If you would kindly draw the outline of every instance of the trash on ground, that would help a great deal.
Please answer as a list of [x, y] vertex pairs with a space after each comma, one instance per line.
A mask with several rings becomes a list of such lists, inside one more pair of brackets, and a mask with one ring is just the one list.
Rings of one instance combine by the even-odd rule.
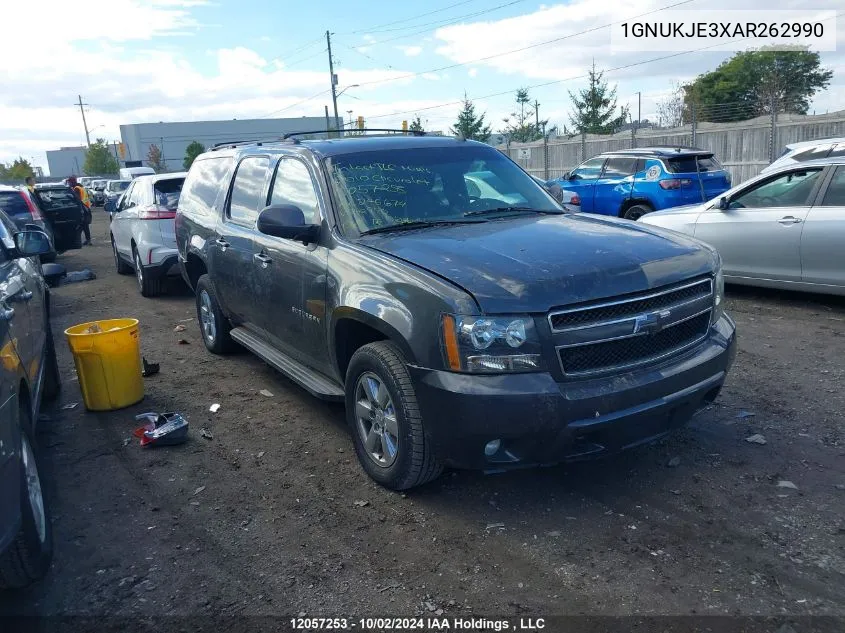
[[488, 524], [485, 529], [489, 530], [492, 529], [504, 529], [506, 524], [502, 523], [491, 523], [493, 524]]
[[97, 278], [95, 273], [89, 269], [82, 269], [84, 270], [68, 272], [65, 276], [61, 278], [60, 285], [96, 279]]
[[778, 481], [777, 487], [782, 488], [786, 488], [793, 489], [797, 490], [798, 488], [793, 482], [786, 480], [780, 480], [782, 481]]
[[61, 408], [64, 410], [71, 410], [77, 407], [79, 403], [77, 402], [74, 402], [66, 404]]
[[183, 338], [181, 338], [176, 342], [181, 345], [188, 345], [190, 344], [189, 341]]
[[681, 461], [680, 457], [675, 457], [671, 458], [667, 463], [667, 467], [673, 468], [679, 466], [681, 462]]
[[273, 397], [274, 394], [268, 390], [266, 389], [262, 389], [259, 393], [264, 396], [269, 397]]
[[179, 320], [179, 323], [184, 323], [188, 322], [193, 321], [193, 317], [189, 317], [189, 318]]
[[142, 376], [147, 377], [157, 374], [160, 370], [160, 363], [149, 363], [146, 359], [142, 357], [143, 370], [142, 371]]
[[561, 532], [557, 530], [553, 530], [546, 533], [547, 536], [552, 537], [557, 537], [561, 536]]
[[201, 486], [196, 488], [193, 494], [193, 496], [196, 496], [198, 494], [199, 494], [205, 490], [206, 486]]
[[755, 434], [745, 438], [745, 441], [751, 443], [762, 445], [764, 445], [768, 442], [762, 434]]
[[265, 455], [265, 451], [259, 451], [257, 454], [257, 458], [260, 459]]
[[160, 445], [174, 445], [183, 443], [187, 440], [188, 432], [188, 421], [181, 415], [174, 412], [160, 414], [155, 412], [150, 412], [137, 415], [135, 419], [139, 421], [146, 420], [147, 422], [144, 426], [137, 428], [133, 434], [140, 439], [141, 446]]
[[356, 500], [355, 502], [354, 500], [354, 505], [358, 507], [364, 507], [368, 505], [369, 505], [369, 501], [363, 500]]
[[181, 332], [186, 330], [186, 328], [184, 325], [178, 324], [180, 325], [176, 325], [174, 329], [175, 332]]
[[209, 407], [209, 411], [213, 413], [215, 413], [220, 409], [221, 405], [218, 403], [214, 403]]
[[742, 419], [755, 416], [755, 413], [743, 410], [741, 410], [735, 417], [739, 419]]
[[206, 439], [208, 440], [212, 440], [213, 436], [211, 432], [204, 427], [202, 427], [200, 432], [201, 436]]

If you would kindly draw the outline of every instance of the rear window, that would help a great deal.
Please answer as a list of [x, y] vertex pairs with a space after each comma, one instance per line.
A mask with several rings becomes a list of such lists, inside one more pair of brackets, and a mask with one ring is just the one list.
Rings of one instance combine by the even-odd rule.
[[4, 211], [9, 216], [29, 215], [30, 212], [23, 197], [20, 192], [15, 191], [13, 192], [0, 192], [0, 210]]
[[179, 208], [184, 215], [205, 215], [212, 212], [219, 191], [226, 188], [228, 183], [223, 181], [227, 176], [233, 161], [232, 157], [215, 157], [195, 160], [187, 177], [179, 201]]
[[41, 205], [44, 210], [54, 210], [77, 205], [77, 199], [70, 189], [62, 189], [60, 190], [39, 190], [38, 193], [41, 201]]
[[107, 191], [112, 192], [118, 192], [125, 191], [129, 185], [131, 181], [112, 181], [107, 184]]
[[157, 181], [154, 185], [154, 189], [156, 204], [171, 210], [176, 210], [185, 179], [184, 177]]
[[[707, 172], [718, 171], [722, 169], [721, 165], [712, 156], [700, 156], [690, 155], [671, 158], [666, 161], [667, 166], [669, 173], [695, 173], [696, 171]], [[696, 159], [698, 162], [698, 169], [696, 169]]]

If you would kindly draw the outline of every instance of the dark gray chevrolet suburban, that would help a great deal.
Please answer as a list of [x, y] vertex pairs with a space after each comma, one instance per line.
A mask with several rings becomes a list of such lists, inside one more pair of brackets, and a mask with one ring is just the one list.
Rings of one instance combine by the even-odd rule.
[[357, 456], [369, 476], [391, 489], [407, 489], [435, 478], [445, 466], [492, 469], [553, 463], [611, 453], [652, 440], [680, 425], [717, 396], [735, 355], [735, 326], [723, 310], [723, 285], [718, 254], [693, 238], [622, 220], [567, 212], [527, 174], [495, 148], [479, 143], [444, 137], [385, 135], [322, 140], [285, 140], [224, 145], [198, 156], [185, 182], [175, 220], [181, 272], [196, 293], [198, 317], [206, 347], [221, 354], [239, 343], [318, 397], [344, 400]]

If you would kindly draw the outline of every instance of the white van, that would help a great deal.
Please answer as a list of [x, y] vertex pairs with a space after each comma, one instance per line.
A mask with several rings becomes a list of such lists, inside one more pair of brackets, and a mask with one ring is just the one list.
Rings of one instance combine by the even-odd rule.
[[156, 172], [150, 167], [131, 167], [129, 168], [121, 168], [119, 171], [119, 179], [124, 180], [131, 180], [139, 176], [150, 175], [155, 175]]

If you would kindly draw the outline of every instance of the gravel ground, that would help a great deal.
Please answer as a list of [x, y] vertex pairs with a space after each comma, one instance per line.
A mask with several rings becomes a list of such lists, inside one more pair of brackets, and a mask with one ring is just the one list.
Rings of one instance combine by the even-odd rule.
[[[720, 400], [664, 442], [599, 462], [486, 476], [475, 472], [450, 472], [426, 487], [399, 495], [373, 485], [357, 464], [341, 407], [316, 400], [247, 352], [220, 359], [206, 352], [199, 334], [192, 295], [177, 280], [160, 299], [142, 299], [133, 278], [115, 274], [104, 214], [98, 210], [92, 227], [96, 245], [59, 257], [70, 271], [90, 266], [99, 278], [53, 290], [53, 323], [65, 387], [60, 404], [81, 402], [74, 410], [56, 410], [39, 434], [54, 514], [56, 557], [48, 578], [26, 591], [0, 596], [0, 614], [110, 616], [219, 616], [504, 615], [598, 614], [607, 615], [845, 615], [845, 445], [842, 383], [845, 372], [845, 299], [729, 288], [728, 309], [740, 328], [740, 353]], [[78, 322], [125, 316], [140, 319], [143, 356], [161, 364], [161, 373], [146, 380], [146, 399], [128, 410], [105, 413], [85, 412], [62, 330]], [[191, 440], [182, 446], [143, 451], [131, 437], [136, 412], [181, 411], [191, 420]], [[766, 444], [746, 441], [759, 433]], [[200, 437], [204, 427], [214, 439]]]

